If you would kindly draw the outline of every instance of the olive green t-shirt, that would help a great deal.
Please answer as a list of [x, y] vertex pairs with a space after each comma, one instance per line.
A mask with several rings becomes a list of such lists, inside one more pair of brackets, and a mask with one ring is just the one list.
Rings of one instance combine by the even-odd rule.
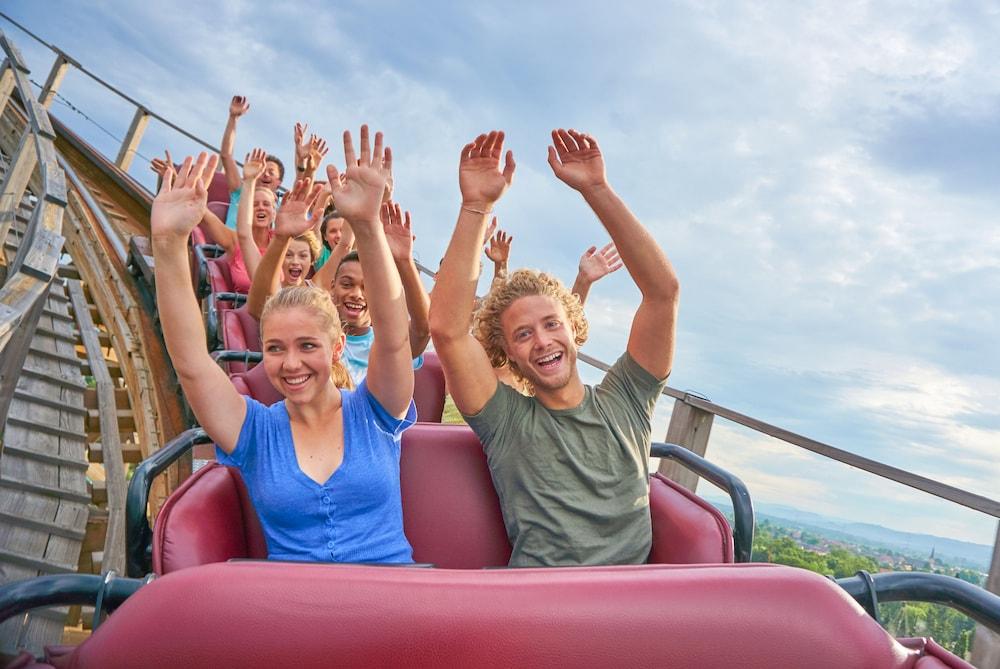
[[585, 386], [585, 396], [579, 407], [550, 411], [533, 397], [526, 397], [500, 382], [494, 395], [478, 414], [465, 417], [483, 444], [500, 502], [508, 537], [513, 547], [510, 566], [633, 564], [646, 562], [651, 545], [651, 525], [648, 501], [648, 455], [653, 407], [666, 381], [657, 380], [625, 352], [597, 386]]

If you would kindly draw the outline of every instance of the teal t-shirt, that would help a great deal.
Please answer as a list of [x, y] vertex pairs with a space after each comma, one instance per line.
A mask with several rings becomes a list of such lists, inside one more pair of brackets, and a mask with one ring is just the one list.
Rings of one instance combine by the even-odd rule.
[[[343, 357], [343, 361], [356, 387], [361, 383], [367, 375], [369, 355], [374, 338], [373, 328], [369, 328], [366, 334], [360, 335], [346, 335], [346, 342]], [[413, 369], [419, 369], [423, 363], [423, 356], [421, 355], [413, 360]]]
[[[230, 200], [225, 223], [226, 227], [235, 230], [237, 227], [237, 215], [238, 207], [241, 195], [242, 188], [241, 186], [230, 193]], [[280, 199], [276, 193], [275, 206], [276, 210], [280, 203]]]

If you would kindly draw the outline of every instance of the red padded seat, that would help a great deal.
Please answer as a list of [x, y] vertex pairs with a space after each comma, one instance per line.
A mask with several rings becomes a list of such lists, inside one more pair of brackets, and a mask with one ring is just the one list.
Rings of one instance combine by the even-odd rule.
[[225, 224], [229, 208], [229, 203], [228, 198], [224, 201], [208, 201], [207, 208], [224, 224]]
[[414, 374], [414, 399], [417, 410], [418, 420], [422, 422], [441, 423], [445, 400], [445, 379], [442, 366], [436, 352], [426, 350], [423, 354], [423, 365]]
[[249, 396], [258, 401], [269, 406], [283, 399], [281, 393], [272, 385], [267, 376], [263, 364], [259, 363], [252, 368], [244, 372], [230, 374], [230, 379], [240, 394]]
[[[222, 349], [227, 350], [260, 352], [262, 348], [258, 321], [250, 315], [246, 305], [233, 309], [219, 310], [219, 335]], [[248, 367], [243, 361], [230, 361], [225, 363], [229, 373], [246, 372]]]
[[[480, 442], [469, 426], [419, 423], [404, 433], [401, 454], [401, 489], [405, 532], [414, 550], [414, 561], [434, 564], [443, 568], [470, 569], [507, 566], [511, 551], [499, 505]], [[733, 562], [733, 540], [728, 522], [714, 507], [659, 475], [652, 475], [650, 500], [653, 523], [653, 546], [649, 561], [665, 563], [724, 563]], [[154, 571], [164, 574], [192, 563], [186, 558], [179, 563], [163, 556], [166, 545], [179, 546], [188, 541], [218, 542], [227, 548], [245, 542], [247, 511], [226, 501], [217, 506], [230, 514], [229, 521], [214, 523], [212, 533], [191, 532], [184, 524], [200, 522], [197, 510], [187, 515], [173, 514], [157, 518], [153, 545]], [[202, 492], [198, 483], [187, 483], [170, 496], [171, 508], [202, 508], [212, 505], [211, 496], [225, 493], [226, 498], [241, 498], [246, 493], [224, 491], [224, 481]], [[226, 554], [230, 557], [247, 557], [212, 548], [193, 547], [192, 555]], [[230, 485], [242, 484], [237, 470], [231, 470]], [[178, 522], [178, 538], [172, 533]]]
[[217, 293], [228, 292], [237, 292], [234, 287], [227, 256], [211, 259], [207, 261], [209, 291]]
[[170, 496], [161, 509], [154, 526], [153, 572], [160, 574], [198, 565], [224, 561], [238, 557], [267, 558], [266, 542], [257, 516], [238, 470], [215, 463], [210, 463], [196, 472]]
[[835, 584], [812, 572], [778, 565], [644, 566], [551, 569], [461, 570], [257, 562], [239, 562], [186, 569], [154, 580], [124, 602], [72, 655], [72, 667], [180, 667], [196, 669], [225, 666], [247, 668], [286, 666], [400, 667], [543, 668], [668, 667], [674, 669], [808, 667], [812, 669], [902, 669], [968, 666], [937, 655], [933, 664], [918, 664], [926, 650], [899, 644]]
[[[230, 199], [230, 193], [227, 179], [224, 171], [217, 171], [208, 187], [208, 201], [210, 205], [216, 203], [221, 203], [228, 207]], [[224, 215], [221, 219], [225, 221]]]

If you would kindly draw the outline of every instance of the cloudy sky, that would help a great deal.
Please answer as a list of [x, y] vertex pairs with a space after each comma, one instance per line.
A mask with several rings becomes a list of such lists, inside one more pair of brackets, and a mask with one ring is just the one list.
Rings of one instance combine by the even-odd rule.
[[[550, 128], [582, 128], [602, 141], [611, 182], [653, 233], [677, 268], [683, 288], [676, 361], [670, 385], [813, 438], [995, 498], [1000, 480], [1000, 315], [1000, 9], [988, 3], [786, 2], [489, 3], [428, 2], [256, 3], [234, 0], [212, 3], [63, 2], [12, 0], [2, 10], [159, 114], [217, 145], [232, 94], [248, 96], [252, 112], [239, 124], [238, 154], [260, 144], [291, 164], [291, 128], [299, 119], [331, 140], [364, 121], [384, 131], [396, 157], [397, 198], [414, 213], [419, 259], [433, 266], [443, 253], [458, 208], [457, 159], [459, 148], [482, 130], [504, 128], [519, 163], [514, 185], [498, 207], [502, 225], [514, 234], [513, 264], [546, 268], [571, 281], [581, 251], [607, 237], [581, 199], [553, 178], [545, 160]], [[811, 454], [719, 419], [707, 455], [744, 478], [757, 500], [895, 527], [992, 544], [996, 520]], [[62, 89], [52, 112], [112, 157], [135, 110], [71, 71]], [[625, 271], [595, 286], [587, 309], [593, 324], [587, 352], [610, 361], [622, 351], [638, 295]], [[43, 82], [54, 56], [7, 22], [0, 24], [22, 49], [36, 82]], [[176, 157], [196, 147], [154, 121], [139, 150], [149, 158], [168, 146]], [[671, 405], [663, 401], [653, 432], [664, 435]], [[148, 163], [137, 158], [132, 173], [149, 184]]]

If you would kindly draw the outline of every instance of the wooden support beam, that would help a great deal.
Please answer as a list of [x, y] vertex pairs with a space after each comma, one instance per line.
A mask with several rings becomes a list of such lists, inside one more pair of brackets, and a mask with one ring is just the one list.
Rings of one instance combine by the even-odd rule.
[[[90, 318], [90, 314], [82, 285], [79, 281], [69, 280], [67, 286], [73, 309], [92, 370], [98, 397], [97, 415], [102, 446], [102, 457], [106, 480], [106, 492], [109, 517], [104, 548], [104, 566], [120, 573], [125, 571], [125, 513], [126, 479], [119, 430], [119, 416], [115, 395], [115, 388], [101, 349], [96, 330]], [[125, 412], [131, 417], [131, 411]]]
[[58, 53], [44, 85], [38, 97], [39, 103], [48, 110], [65, 75], [72, 63], [70, 59], [64, 54]]
[[[692, 406], [683, 399], [676, 399], [666, 437], [666, 442], [680, 445], [701, 456], [705, 455], [714, 417], [712, 413]], [[693, 492], [696, 490], [699, 477], [693, 472], [670, 460], [662, 460], [658, 471], [677, 483]]]
[[150, 119], [148, 111], [141, 107], [137, 107], [128, 131], [122, 143], [117, 157], [115, 163], [122, 171], [127, 172], [129, 168], [140, 143], [144, 132]]
[[[996, 634], [985, 627], [977, 624], [972, 646], [971, 663], [977, 667], [1000, 667], [1000, 634]], [[1000, 595], [1000, 523], [998, 523], [990, 570], [984, 587], [992, 593]]]
[[[21, 140], [0, 188], [0, 245], [4, 242], [16, 215], [16, 204], [20, 202], [26, 190], [37, 161], [36, 138], [30, 129], [26, 129]], [[0, 254], [0, 264], [4, 264], [3, 254]]]
[[2, 66], [2, 71], [0, 71], [0, 115], [5, 110], [14, 88], [16, 84], [16, 81], [13, 70], [10, 65], [9, 61], [5, 59]]

